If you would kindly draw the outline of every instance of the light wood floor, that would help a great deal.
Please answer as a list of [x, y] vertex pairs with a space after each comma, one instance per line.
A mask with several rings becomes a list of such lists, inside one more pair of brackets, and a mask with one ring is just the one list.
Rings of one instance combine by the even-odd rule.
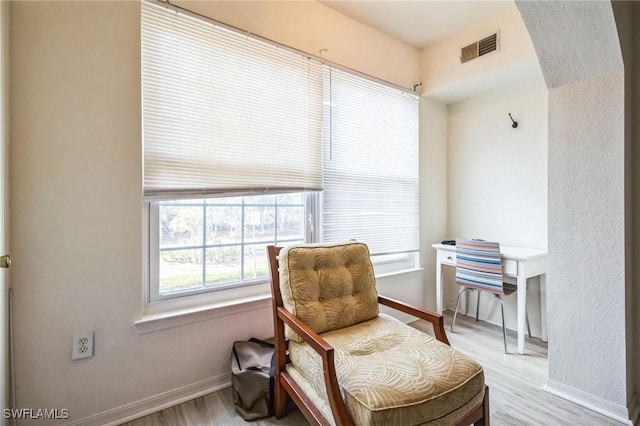
[[[451, 320], [451, 313], [444, 313], [448, 336], [452, 346], [480, 362], [484, 368], [486, 382], [490, 388], [491, 425], [496, 426], [598, 426], [603, 425], [620, 426], [621, 424], [596, 413], [556, 397], [542, 390], [547, 374], [547, 345], [539, 340], [526, 338], [526, 355], [516, 355], [516, 333], [508, 333], [508, 354], [504, 354], [501, 328], [482, 321], [476, 322], [472, 317], [458, 316], [455, 333], [450, 333], [448, 326]], [[251, 426], [282, 425], [295, 426], [308, 424], [297, 410], [277, 421], [273, 417], [248, 423], [236, 414], [232, 400], [231, 392], [228, 388], [125, 424], [127, 426], [185, 426], [238, 425]], [[411, 324], [417, 328], [430, 333], [430, 324], [420, 321]]]

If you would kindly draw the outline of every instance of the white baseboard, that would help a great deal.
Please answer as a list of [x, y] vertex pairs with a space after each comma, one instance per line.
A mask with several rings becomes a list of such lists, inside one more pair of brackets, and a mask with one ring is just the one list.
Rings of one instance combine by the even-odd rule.
[[543, 389], [552, 394], [610, 418], [628, 426], [633, 426], [634, 424], [630, 419], [629, 411], [627, 407], [613, 403], [612, 402], [590, 394], [575, 388], [553, 380], [548, 379]]
[[230, 386], [230, 373], [227, 373], [159, 394], [131, 403], [80, 419], [72, 421], [68, 426], [115, 426], [159, 411], [164, 409], [196, 398]]

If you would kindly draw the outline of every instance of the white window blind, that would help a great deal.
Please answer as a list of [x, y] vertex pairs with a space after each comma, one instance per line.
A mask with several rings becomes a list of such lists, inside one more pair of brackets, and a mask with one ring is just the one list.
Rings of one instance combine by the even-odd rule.
[[324, 241], [341, 241], [354, 238], [367, 244], [372, 254], [386, 254], [419, 250], [418, 219], [418, 103], [417, 96], [335, 69], [325, 69], [325, 114], [330, 114], [330, 119], [325, 122], [324, 151], [323, 233]]
[[142, 67], [144, 163], [144, 187], [147, 198], [175, 198], [217, 193], [281, 191], [286, 190], [317, 190], [322, 188], [322, 65], [302, 55], [164, 7], [142, 2]]

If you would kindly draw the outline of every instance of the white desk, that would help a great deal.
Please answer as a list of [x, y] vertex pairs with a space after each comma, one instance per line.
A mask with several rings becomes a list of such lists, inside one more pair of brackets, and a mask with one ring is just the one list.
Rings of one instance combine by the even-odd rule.
[[[503, 264], [503, 275], [517, 278], [517, 318], [518, 350], [519, 354], [524, 354], [525, 338], [525, 325], [526, 289], [527, 279], [536, 276], [540, 276], [541, 324], [542, 341], [547, 341], [547, 314], [546, 291], [546, 266], [547, 252], [543, 250], [512, 247], [500, 245]], [[437, 252], [436, 279], [436, 308], [438, 313], [442, 314], [443, 302], [443, 293], [442, 270], [443, 265], [456, 266], [456, 245], [433, 244], [432, 246]]]

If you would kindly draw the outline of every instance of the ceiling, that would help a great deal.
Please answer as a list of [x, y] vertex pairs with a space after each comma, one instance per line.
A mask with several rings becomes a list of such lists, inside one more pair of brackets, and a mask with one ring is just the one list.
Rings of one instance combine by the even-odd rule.
[[402, 42], [420, 49], [433, 42], [456, 32], [474, 23], [497, 13], [513, 4], [513, 0], [486, 1], [482, 0], [469, 1], [445, 0], [438, 1], [424, 0], [405, 1], [383, 0], [318, 0], [323, 4], [349, 17], [378, 30]]

